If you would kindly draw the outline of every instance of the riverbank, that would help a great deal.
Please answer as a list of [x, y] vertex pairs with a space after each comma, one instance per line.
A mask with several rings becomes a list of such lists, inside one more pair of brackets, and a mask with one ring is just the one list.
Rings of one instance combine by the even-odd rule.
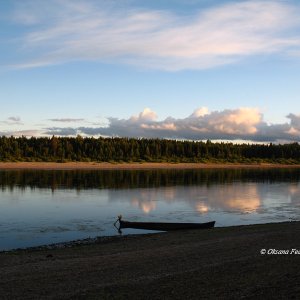
[[[0, 253], [0, 293], [3, 299], [151, 299], [238, 299], [267, 298], [278, 299], [297, 298], [300, 292], [299, 280], [300, 272], [298, 265], [300, 261], [300, 254], [291, 253], [293, 248], [300, 252], [300, 222], [288, 222], [271, 224], [217, 228], [210, 230], [183, 231], [139, 236], [126, 236], [102, 239], [95, 243], [62, 248], [33, 250], [22, 250]], [[290, 254], [274, 254], [279, 250], [283, 250]], [[267, 254], [261, 254], [261, 249], [266, 249]]]
[[101, 163], [93, 162], [68, 162], [64, 163], [48, 162], [0, 162], [0, 170], [26, 169], [53, 170], [118, 170], [122, 170], [165, 169], [208, 169], [219, 168], [223, 169], [236, 168], [300, 168], [300, 164], [273, 164], [265, 163], [257, 164], [225, 163], [227, 164], [221, 163], [146, 163], [109, 163], [105, 162]]

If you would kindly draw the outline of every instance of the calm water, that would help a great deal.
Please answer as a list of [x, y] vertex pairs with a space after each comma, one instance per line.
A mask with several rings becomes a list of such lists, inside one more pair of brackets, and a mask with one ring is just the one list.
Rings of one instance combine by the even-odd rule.
[[[203, 222], [216, 220], [216, 226], [227, 226], [241, 224], [261, 223], [294, 220], [300, 220], [300, 170], [292, 169], [283, 170], [164, 170], [134, 171], [0, 171], [0, 250], [39, 245], [89, 237], [111, 235], [118, 234], [113, 224], [118, 214], [122, 214], [125, 219], [147, 221], [193, 222]], [[138, 233], [143, 231], [126, 229], [123, 233]]]

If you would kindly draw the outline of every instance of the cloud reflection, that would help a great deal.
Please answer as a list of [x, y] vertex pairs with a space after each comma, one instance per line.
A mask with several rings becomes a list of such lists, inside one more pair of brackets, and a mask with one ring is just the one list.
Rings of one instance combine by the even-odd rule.
[[206, 204], [202, 203], [197, 203], [195, 206], [196, 209], [199, 213], [204, 214], [210, 211], [208, 210], [210, 209]]
[[260, 192], [259, 194], [257, 185], [251, 184], [252, 185], [236, 184], [228, 185], [224, 186], [220, 189], [216, 190], [217, 189], [208, 189], [206, 192], [209, 204], [212, 207], [219, 209], [221, 208], [225, 210], [235, 210], [239, 211], [243, 213], [247, 213], [256, 211], [260, 206], [262, 202]]
[[295, 183], [290, 185], [288, 190], [288, 194], [290, 197], [290, 201], [295, 205], [299, 205], [300, 207], [300, 187], [299, 183]]
[[259, 189], [259, 185], [255, 184], [249, 184], [235, 183], [235, 184], [212, 186], [179, 187], [178, 186], [154, 189], [143, 189], [138, 194], [136, 190], [126, 190], [127, 195], [123, 194], [123, 198], [128, 200], [132, 206], [137, 208], [147, 214], [159, 209], [159, 204], [178, 204], [182, 205], [182, 202], [190, 207], [195, 211], [201, 214], [206, 214], [212, 211], [227, 211], [245, 213], [249, 213], [257, 211], [261, 207], [262, 203], [263, 193]]
[[147, 214], [156, 209], [156, 205], [158, 198], [157, 191], [152, 189], [144, 189], [146, 190], [142, 190], [138, 196], [134, 196], [131, 200], [130, 202], [132, 206], [136, 207], [143, 211], [146, 215]]
[[131, 201], [131, 205], [137, 207], [142, 210], [145, 214], [147, 214], [156, 209], [156, 203], [150, 200], [146, 200], [135, 198], [134, 197]]

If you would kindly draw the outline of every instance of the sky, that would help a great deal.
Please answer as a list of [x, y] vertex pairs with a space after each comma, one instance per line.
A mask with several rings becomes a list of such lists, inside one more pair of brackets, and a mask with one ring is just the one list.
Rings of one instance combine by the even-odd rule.
[[249, 1], [181, 0], [81, 0], [0, 0], [0, 135], [11, 136], [91, 136], [164, 138], [196, 140], [214, 140], [277, 143], [300, 142], [300, 1], [254, 0]]

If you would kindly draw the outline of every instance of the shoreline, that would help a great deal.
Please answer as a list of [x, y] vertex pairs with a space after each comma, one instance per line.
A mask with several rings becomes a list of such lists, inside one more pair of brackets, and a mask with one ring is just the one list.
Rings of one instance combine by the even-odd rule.
[[34, 246], [22, 247], [18, 248], [14, 248], [6, 250], [0, 250], [0, 255], [3, 254], [17, 253], [24, 252], [32, 252], [50, 250], [70, 248], [86, 245], [90, 246], [94, 244], [109, 243], [129, 236], [133, 237], [137, 236], [142, 236], [152, 234], [159, 234], [163, 232], [159, 232], [157, 233], [134, 234], [122, 235], [102, 236], [90, 237], [62, 242], [53, 243], [45, 244]]
[[103, 162], [99, 163], [95, 162], [68, 162], [64, 163], [50, 162], [0, 162], [0, 170], [47, 170], [137, 170], [160, 169], [221, 169], [252, 168], [300, 168], [300, 164], [282, 164], [274, 163], [276, 164], [268, 163], [253, 164], [233, 163], [151, 163], [147, 162], [143, 163], [113, 163]]
[[[84, 246], [90, 246], [100, 244], [112, 243], [120, 240], [133, 239], [139, 240], [151, 236], [158, 236], [166, 234], [175, 234], [178, 232], [185, 233], [191, 231], [200, 231], [198, 230], [193, 229], [191, 230], [165, 231], [158, 231], [154, 233], [146, 233], [148, 232], [137, 234], [123, 234], [107, 236], [100, 236], [90, 237], [79, 239], [59, 242], [26, 247], [22, 248], [15, 248], [7, 250], [0, 250], [0, 255], [5, 254], [27, 252], [31, 252], [51, 250], [63, 249], [79, 247]], [[253, 227], [272, 226], [272, 225], [277, 226], [289, 224], [294, 223], [299, 223], [300, 226], [300, 221], [295, 221], [293, 220], [291, 221], [274, 222], [240, 225], [235, 225], [219, 227], [213, 227], [212, 229], [208, 229], [200, 230], [201, 231], [218, 230], [231, 230], [244, 229]]]
[[41, 299], [46, 297], [53, 299], [199, 299], [199, 295], [206, 299], [237, 299], [244, 298], [279, 299], [296, 298], [299, 294], [298, 280], [300, 276], [298, 265], [300, 261], [300, 222], [289, 222], [223, 227], [205, 230], [192, 230], [141, 235], [127, 235], [90, 244], [78, 244], [71, 247], [48, 249], [26, 249], [0, 253], [1, 276], [0, 293], [4, 299]]

